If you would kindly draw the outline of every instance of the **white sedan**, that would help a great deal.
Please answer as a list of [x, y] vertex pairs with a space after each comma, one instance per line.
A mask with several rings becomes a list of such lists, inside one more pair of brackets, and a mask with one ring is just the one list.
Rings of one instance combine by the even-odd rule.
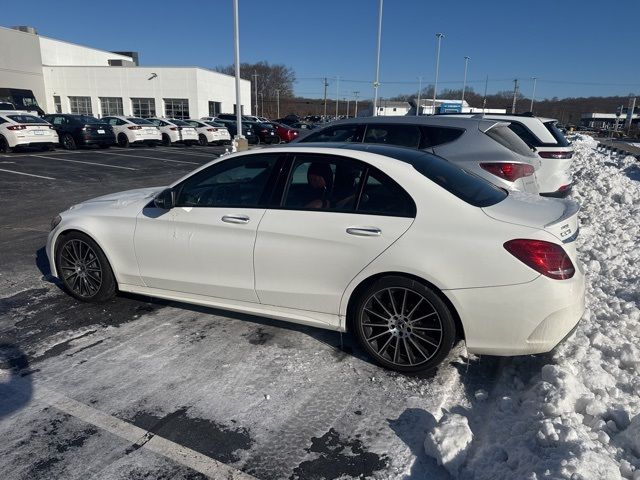
[[181, 143], [188, 146], [198, 143], [198, 134], [195, 128], [194, 128], [183, 120], [175, 119], [168, 119], [150, 118], [147, 120], [159, 128], [162, 138], [162, 144], [165, 146], [170, 146], [177, 143]]
[[57, 134], [52, 125], [43, 119], [30, 114], [24, 111], [0, 111], [0, 153], [9, 153], [16, 147], [39, 147], [45, 150], [53, 150], [59, 139]]
[[224, 125], [209, 121], [190, 119], [184, 121], [189, 125], [195, 128], [198, 134], [199, 139], [198, 140], [199, 145], [204, 146], [211, 144], [221, 145], [224, 144], [231, 144], [231, 139], [230, 134]]
[[355, 334], [367, 352], [381, 365], [408, 373], [432, 368], [444, 359], [457, 338], [464, 338], [469, 351], [478, 354], [515, 355], [549, 351], [572, 331], [584, 311], [585, 278], [574, 247], [578, 232], [577, 203], [502, 190], [434, 155], [414, 150], [380, 145], [345, 144], [339, 145], [300, 144], [228, 155], [205, 165], [167, 187], [148, 188], [103, 196], [71, 207], [54, 219], [46, 248], [52, 270], [70, 294], [81, 301], [103, 301], [113, 296], [117, 290], [254, 314]]
[[118, 146], [126, 148], [133, 144], [138, 144], [142, 143], [151, 146], [155, 146], [159, 144], [161, 140], [161, 135], [159, 129], [148, 120], [136, 117], [114, 116], [108, 116], [100, 119], [112, 126]]

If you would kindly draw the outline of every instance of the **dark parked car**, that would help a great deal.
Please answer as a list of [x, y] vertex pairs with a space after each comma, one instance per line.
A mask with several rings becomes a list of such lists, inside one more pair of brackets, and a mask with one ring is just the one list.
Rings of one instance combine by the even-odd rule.
[[250, 125], [254, 132], [259, 138], [259, 143], [272, 144], [276, 144], [280, 143], [281, 139], [277, 133], [275, 128], [271, 123], [246, 122], [247, 125]]
[[[247, 138], [249, 144], [256, 144], [260, 143], [260, 139], [253, 130], [252, 125], [250, 124], [254, 122], [242, 122], [242, 132], [246, 139]], [[225, 126], [229, 132], [232, 138], [237, 135], [237, 124], [235, 120], [231, 120], [225, 119], [218, 117], [215, 123], [219, 123]]]
[[278, 136], [280, 137], [281, 141], [288, 143], [296, 139], [299, 134], [298, 130], [290, 126], [274, 122], [269, 122], [275, 129]]
[[43, 116], [47, 122], [51, 123], [58, 134], [60, 143], [66, 150], [74, 150], [80, 146], [98, 145], [101, 148], [108, 148], [115, 144], [115, 137], [111, 126], [108, 124], [91, 116], [85, 115], [63, 114], [52, 114]]

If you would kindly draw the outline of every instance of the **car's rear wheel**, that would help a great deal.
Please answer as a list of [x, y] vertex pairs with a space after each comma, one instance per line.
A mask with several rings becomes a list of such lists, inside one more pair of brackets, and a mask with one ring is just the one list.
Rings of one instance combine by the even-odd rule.
[[0, 135], [0, 153], [10, 153], [13, 149], [10, 147], [8, 142], [4, 136]]
[[200, 133], [198, 142], [200, 146], [205, 146], [208, 144], [206, 136], [203, 134], [201, 134]]
[[455, 341], [455, 323], [451, 312], [443, 300], [429, 287], [413, 279], [397, 276], [389, 276], [378, 279], [361, 294], [354, 309], [353, 328], [358, 339], [363, 347], [377, 363], [387, 368], [403, 372], [421, 372], [433, 369], [448, 355]]
[[172, 145], [172, 142], [170, 137], [166, 134], [162, 134], [162, 145], [166, 147], [168, 147]]
[[130, 144], [128, 137], [124, 133], [120, 133], [117, 138], [118, 144], [121, 148], [127, 148], [131, 145]]
[[68, 150], [76, 150], [77, 146], [75, 141], [71, 134], [64, 134], [62, 138], [62, 142], [61, 142], [63, 147]]
[[61, 237], [57, 242], [55, 254], [55, 260], [58, 276], [68, 293], [76, 299], [86, 302], [101, 302], [112, 298], [116, 291], [116, 283], [113, 273], [106, 257], [98, 245], [88, 236], [79, 232], [72, 232]]

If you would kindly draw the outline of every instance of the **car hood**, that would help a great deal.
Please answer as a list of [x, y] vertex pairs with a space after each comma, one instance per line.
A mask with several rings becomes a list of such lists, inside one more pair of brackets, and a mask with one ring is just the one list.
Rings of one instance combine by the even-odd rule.
[[508, 197], [497, 204], [483, 208], [484, 213], [495, 220], [546, 230], [564, 243], [574, 240], [577, 236], [579, 227], [578, 216], [580, 205], [573, 200], [542, 197], [538, 195], [514, 191], [510, 191]]
[[103, 203], [115, 208], [127, 206], [138, 202], [151, 200], [155, 195], [168, 187], [148, 187], [146, 188], [142, 188], [109, 194], [87, 200], [81, 204], [96, 204]]

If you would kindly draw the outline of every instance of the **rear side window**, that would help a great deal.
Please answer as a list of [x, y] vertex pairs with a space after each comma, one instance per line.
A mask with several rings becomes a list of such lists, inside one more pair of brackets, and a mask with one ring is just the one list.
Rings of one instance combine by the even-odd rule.
[[531, 157], [533, 154], [531, 150], [525, 142], [515, 133], [509, 127], [503, 126], [498, 126], [491, 128], [484, 133], [503, 146], [520, 155]]
[[554, 121], [544, 123], [545, 126], [555, 139], [560, 147], [567, 147], [571, 145], [567, 140], [563, 133], [557, 128], [555, 120]]
[[534, 136], [532, 132], [523, 125], [519, 123], [512, 122], [509, 126], [509, 129], [515, 133], [519, 137], [530, 147], [538, 147], [544, 145], [538, 138]]
[[47, 122], [40, 118], [30, 115], [8, 115], [7, 117], [12, 120], [18, 123], [25, 124], [47, 124]]
[[416, 213], [416, 207], [413, 200], [397, 183], [381, 172], [370, 167], [361, 197], [360, 197], [356, 211], [362, 214], [373, 214], [390, 216], [411, 217], [415, 217]]
[[413, 125], [393, 124], [369, 124], [366, 128], [366, 132], [364, 136], [364, 143], [380, 143], [407, 147], [412, 148], [419, 148], [420, 144], [421, 136], [419, 128]]
[[423, 149], [432, 147], [455, 141], [464, 133], [463, 129], [444, 127], [425, 126], [421, 127], [422, 133], [422, 141], [419, 148]]
[[305, 142], [361, 142], [361, 126], [356, 124], [351, 124], [349, 125], [343, 125], [325, 128], [320, 131], [311, 134], [305, 137], [302, 141]]

